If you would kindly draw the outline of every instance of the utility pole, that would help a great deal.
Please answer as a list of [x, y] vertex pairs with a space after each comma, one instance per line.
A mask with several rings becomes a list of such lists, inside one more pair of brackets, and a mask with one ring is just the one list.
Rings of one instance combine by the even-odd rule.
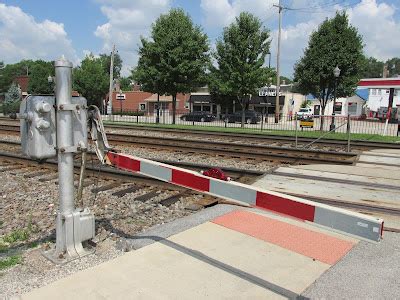
[[281, 36], [281, 32], [282, 14], [283, 6], [281, 6], [281, 0], [279, 0], [279, 4], [277, 5], [273, 5], [274, 7], [278, 7], [279, 17], [278, 41], [277, 56], [277, 78], [276, 93], [275, 114], [275, 123], [279, 123], [280, 106], [279, 102], [280, 84], [280, 50]]
[[113, 48], [111, 54], [110, 74], [109, 92], [109, 96], [108, 105], [110, 108], [110, 112], [111, 116], [113, 114], [112, 105], [112, 100], [113, 82], [113, 73], [114, 59], [115, 49], [115, 45], [114, 43]]

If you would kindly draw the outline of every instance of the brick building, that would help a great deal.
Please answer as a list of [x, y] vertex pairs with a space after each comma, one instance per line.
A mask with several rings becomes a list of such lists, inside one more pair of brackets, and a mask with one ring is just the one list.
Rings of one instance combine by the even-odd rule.
[[[131, 91], [126, 91], [119, 93], [114, 91], [112, 97], [112, 101], [113, 111], [116, 112], [122, 111], [127, 112], [131, 112], [138, 111], [142, 112], [146, 115], [151, 115], [156, 112], [157, 102], [157, 94], [154, 94], [137, 90]], [[178, 112], [188, 111], [189, 109], [188, 102], [191, 94], [177, 94], [177, 103], [176, 108]], [[160, 95], [160, 109], [167, 113], [172, 110], [172, 96]], [[118, 98], [126, 98], [123, 100], [117, 100], [117, 95], [122, 95]]]

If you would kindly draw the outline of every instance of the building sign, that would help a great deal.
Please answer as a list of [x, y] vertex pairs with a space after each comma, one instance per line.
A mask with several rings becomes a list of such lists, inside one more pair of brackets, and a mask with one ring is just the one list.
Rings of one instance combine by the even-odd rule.
[[117, 95], [116, 93], [116, 99], [119, 100], [126, 100], [126, 95], [122, 93], [118, 93]]
[[307, 119], [302, 119], [300, 122], [300, 128], [313, 128], [314, 124], [314, 120], [311, 118], [305, 118]]

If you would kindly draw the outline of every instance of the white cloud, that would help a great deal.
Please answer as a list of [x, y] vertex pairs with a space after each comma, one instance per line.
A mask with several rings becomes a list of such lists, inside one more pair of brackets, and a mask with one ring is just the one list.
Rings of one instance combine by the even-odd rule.
[[102, 52], [109, 53], [114, 43], [123, 61], [123, 75], [128, 75], [130, 68], [136, 64], [138, 59], [137, 52], [140, 42], [140, 36], [148, 36], [151, 28], [151, 24], [158, 18], [160, 14], [167, 12], [171, 4], [171, 0], [138, 0], [134, 1], [128, 0], [97, 0], [101, 5], [101, 11], [108, 19], [107, 23], [98, 26], [94, 33], [99, 38], [103, 40]]
[[231, 1], [225, 0], [202, 0], [200, 5], [203, 12], [205, 25], [209, 28], [212, 27], [221, 27], [229, 25], [241, 12], [246, 11], [253, 13], [257, 16], [262, 20], [270, 18], [276, 13], [277, 9], [272, 6], [277, 1], [273, 0], [254, 0], [250, 1], [242, 0], [235, 0]]
[[[281, 51], [281, 73], [287, 76], [291, 76], [295, 62], [302, 56], [304, 50], [308, 43], [309, 36], [325, 18], [334, 16], [335, 10], [346, 9], [351, 24], [357, 28], [362, 36], [365, 46], [364, 50], [366, 55], [375, 57], [381, 60], [385, 60], [392, 57], [399, 56], [400, 46], [398, 39], [400, 32], [400, 21], [395, 19], [395, 8], [383, 2], [378, 4], [376, 0], [364, 0], [352, 7], [336, 5], [329, 5], [323, 0], [314, 0], [311, 5], [309, 0], [294, 0], [290, 3], [292, 8], [301, 8], [301, 11], [284, 11], [283, 20]], [[204, 24], [208, 27], [220, 27], [228, 25], [242, 11], [249, 11], [264, 20], [271, 19], [277, 24], [277, 9], [271, 6], [278, 1], [253, 1], [235, 0], [231, 1], [225, 0], [202, 0], [201, 5], [204, 16]], [[277, 30], [273, 30], [271, 34], [272, 38], [271, 49], [272, 55], [272, 65], [276, 67], [277, 34]], [[288, 23], [292, 25], [284, 25]]]
[[10, 6], [0, 3], [0, 59], [8, 63], [13, 63], [25, 59], [34, 59], [55, 60], [63, 54], [72, 62], [77, 63], [78, 59], [62, 23], [58, 23], [48, 20], [41, 22], [35, 21], [34, 17], [25, 13], [18, 7]]
[[395, 20], [395, 8], [385, 3], [378, 4], [376, 0], [363, 0], [361, 3], [348, 11], [350, 22], [359, 29], [360, 34], [362, 35], [365, 46], [364, 50], [367, 55], [375, 57], [381, 60], [386, 60], [393, 57], [398, 57], [400, 53], [400, 45], [399, 41], [400, 29], [400, 20]]

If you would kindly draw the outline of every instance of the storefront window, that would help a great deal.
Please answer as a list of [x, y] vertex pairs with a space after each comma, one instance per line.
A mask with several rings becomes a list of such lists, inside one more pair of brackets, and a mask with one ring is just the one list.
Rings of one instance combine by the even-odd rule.
[[336, 114], [340, 114], [342, 111], [342, 103], [340, 102], [335, 102], [334, 109], [334, 113]]

